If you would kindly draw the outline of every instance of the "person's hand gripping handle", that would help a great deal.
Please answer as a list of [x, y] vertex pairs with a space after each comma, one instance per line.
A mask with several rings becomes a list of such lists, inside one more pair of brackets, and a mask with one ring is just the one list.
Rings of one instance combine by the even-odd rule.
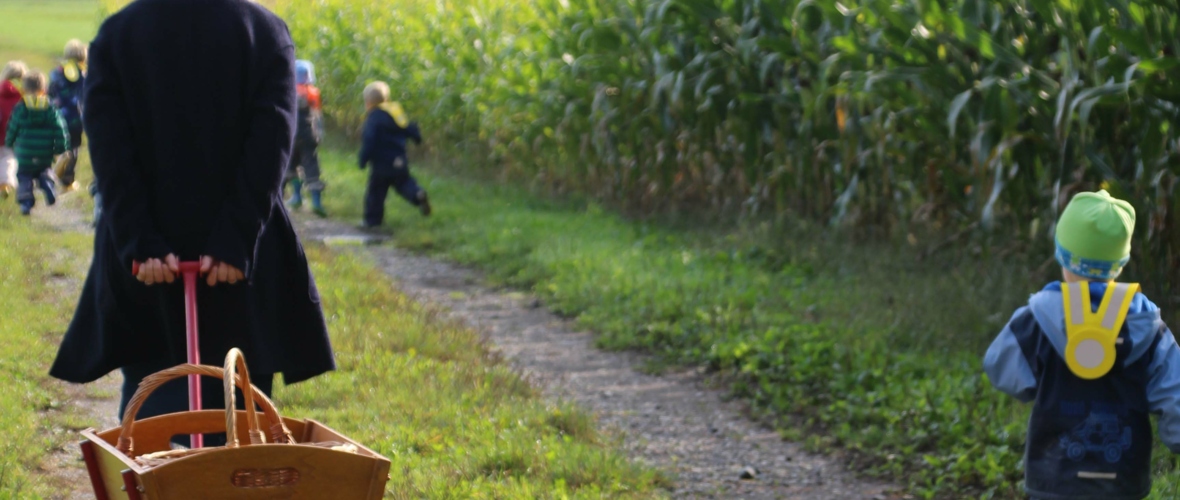
[[162, 259], [149, 259], [142, 263], [133, 261], [132, 268], [132, 273], [138, 280], [146, 285], [163, 284], [172, 284], [175, 280], [176, 276], [185, 272], [182, 268], [195, 269], [199, 275], [206, 277], [206, 283], [210, 286], [215, 286], [220, 283], [226, 283], [232, 285], [245, 280], [244, 273], [239, 269], [231, 265], [207, 256], [203, 257], [198, 261], [180, 262], [175, 255], [170, 254]]

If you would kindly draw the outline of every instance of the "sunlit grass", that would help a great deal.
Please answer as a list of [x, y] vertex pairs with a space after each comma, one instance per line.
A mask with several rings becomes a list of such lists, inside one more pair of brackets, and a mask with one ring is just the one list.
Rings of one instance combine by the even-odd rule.
[[74, 38], [86, 41], [92, 39], [97, 29], [99, 11], [97, 0], [0, 0], [0, 51], [0, 65], [10, 60], [23, 59], [32, 69], [48, 73], [56, 67], [66, 42]]

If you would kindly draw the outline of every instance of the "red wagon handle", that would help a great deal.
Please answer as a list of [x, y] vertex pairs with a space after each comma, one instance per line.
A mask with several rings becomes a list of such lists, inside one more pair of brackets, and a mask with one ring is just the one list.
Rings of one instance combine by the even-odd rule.
[[[194, 365], [200, 365], [199, 343], [199, 327], [198, 322], [196, 288], [201, 266], [200, 261], [184, 261], [179, 263], [178, 267], [184, 283], [185, 297], [187, 363]], [[202, 409], [200, 382], [199, 375], [193, 374], [188, 376], [189, 411], [198, 411]], [[192, 434], [190, 438], [190, 447], [199, 448], [203, 447], [203, 434]], [[140, 262], [132, 262], [132, 275], [139, 275]]]
[[[183, 275], [189, 273], [195, 273], [199, 274], [201, 265], [200, 261], [183, 261], [178, 263], [179, 272]], [[137, 261], [132, 263], [132, 274], [138, 276], [141, 264], [141, 263]]]

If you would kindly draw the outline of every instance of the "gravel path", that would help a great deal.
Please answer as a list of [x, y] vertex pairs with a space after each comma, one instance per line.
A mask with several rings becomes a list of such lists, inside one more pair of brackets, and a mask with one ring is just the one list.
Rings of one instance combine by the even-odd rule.
[[549, 396], [574, 401], [594, 412], [607, 428], [623, 433], [625, 446], [632, 456], [671, 473], [675, 483], [674, 498], [775, 499], [907, 499], [893, 486], [854, 477], [838, 460], [805, 452], [799, 444], [782, 440], [777, 434], [745, 418], [742, 404], [725, 399], [723, 392], [706, 387], [704, 376], [693, 370], [654, 376], [640, 372], [645, 358], [633, 353], [604, 352], [593, 347], [593, 336], [547, 311], [538, 300], [526, 294], [485, 288], [478, 273], [444, 262], [407, 253], [341, 222], [296, 216], [304, 240], [318, 240], [334, 246], [350, 245], [369, 254], [402, 290], [419, 300], [439, 304], [450, 310], [452, 315], [477, 329], [520, 370], [541, 385]]

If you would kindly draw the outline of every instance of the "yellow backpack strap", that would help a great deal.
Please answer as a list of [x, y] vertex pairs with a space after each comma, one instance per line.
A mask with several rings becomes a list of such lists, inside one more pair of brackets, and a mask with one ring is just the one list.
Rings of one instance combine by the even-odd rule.
[[1134, 297], [1139, 292], [1140, 284], [1112, 283], [1108, 288], [1095, 315], [1100, 322], [1102, 328], [1112, 332], [1117, 337], [1126, 319], [1130, 307]]
[[26, 108], [33, 110], [39, 110], [46, 109], [49, 105], [48, 97], [43, 96], [25, 96], [23, 99]]
[[61, 66], [61, 74], [73, 83], [79, 79], [84, 71], [86, 71], [86, 67], [80, 64], [76, 61], [71, 60], [62, 65]]
[[1084, 282], [1064, 283], [1062, 289], [1066, 323], [1067, 327], [1067, 336], [1074, 327], [1084, 325], [1087, 314], [1090, 314], [1090, 297], [1088, 283]]
[[401, 128], [405, 128], [409, 125], [409, 121], [408, 117], [400, 103], [395, 101], [391, 101], [380, 104], [379, 108], [389, 114], [394, 119], [396, 124]]
[[1088, 282], [1063, 284], [1062, 288], [1067, 340], [1065, 358], [1067, 365], [1074, 374], [1083, 379], [1096, 379], [1105, 375], [1113, 367], [1117, 354], [1115, 350], [1116, 342], [1129, 310], [1132, 301], [1139, 288], [1139, 284], [1123, 284], [1111, 283], [1107, 288], [1097, 312], [1092, 312]]

